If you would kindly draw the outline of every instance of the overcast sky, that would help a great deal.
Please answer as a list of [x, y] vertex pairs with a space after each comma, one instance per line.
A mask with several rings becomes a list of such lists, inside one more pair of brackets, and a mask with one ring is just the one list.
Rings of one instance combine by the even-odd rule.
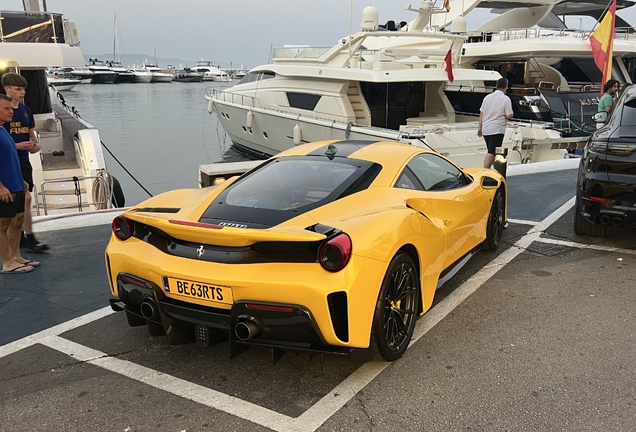
[[[82, 51], [86, 54], [107, 54], [113, 51], [114, 15], [116, 11], [123, 53], [152, 55], [155, 48], [158, 58], [180, 58], [186, 60], [206, 59], [227, 66], [231, 61], [235, 67], [242, 63], [247, 67], [253, 67], [268, 61], [271, 46], [280, 47], [286, 44], [300, 44], [330, 47], [335, 41], [349, 33], [350, 13], [350, 0], [104, 0], [45, 0], [49, 11], [63, 13], [67, 18], [75, 21], [79, 32]], [[361, 10], [371, 4], [379, 10], [381, 24], [390, 19], [397, 21], [410, 21], [416, 14], [403, 10], [409, 2], [418, 7], [420, 0], [353, 0], [353, 32], [359, 30]], [[472, 30], [484, 21], [487, 13], [480, 10], [468, 15], [468, 29]], [[1, 9], [22, 10], [21, 0], [0, 0]], [[636, 23], [636, 6], [620, 14], [632, 24]], [[568, 25], [579, 25], [577, 20]]]

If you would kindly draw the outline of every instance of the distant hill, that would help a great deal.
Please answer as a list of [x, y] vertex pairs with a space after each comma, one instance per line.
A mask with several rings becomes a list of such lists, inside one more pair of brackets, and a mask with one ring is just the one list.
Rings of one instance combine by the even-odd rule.
[[[147, 61], [148, 62], [154, 63], [155, 59], [153, 55], [141, 54], [124, 54], [120, 56], [122, 65], [126, 67], [134, 65], [140, 65]], [[177, 67], [183, 67], [188, 66], [192, 67], [196, 65], [197, 60], [186, 60], [178, 58], [163, 58], [157, 57], [156, 61], [161, 68], [170, 65]], [[85, 54], [84, 57], [87, 63], [89, 58], [96, 58], [100, 60], [112, 60], [113, 56], [111, 52], [110, 54]], [[223, 68], [229, 68], [231, 64], [222, 62], [217, 63]], [[241, 65], [233, 65], [236, 67]]]

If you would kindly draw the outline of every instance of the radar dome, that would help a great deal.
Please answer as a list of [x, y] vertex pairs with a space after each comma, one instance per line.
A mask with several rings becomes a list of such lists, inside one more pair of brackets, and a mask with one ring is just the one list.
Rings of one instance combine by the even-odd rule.
[[377, 30], [378, 26], [379, 14], [378, 10], [372, 6], [368, 6], [363, 9], [361, 19], [361, 31], [373, 31]]
[[453, 19], [451, 26], [451, 33], [466, 33], [467, 29], [467, 26], [466, 19], [461, 15]]

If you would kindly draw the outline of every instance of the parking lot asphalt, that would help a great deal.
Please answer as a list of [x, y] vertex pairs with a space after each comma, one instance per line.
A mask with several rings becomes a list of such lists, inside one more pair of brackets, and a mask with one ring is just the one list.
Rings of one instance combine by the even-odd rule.
[[151, 338], [145, 328], [129, 328], [123, 315], [104, 308], [110, 296], [103, 267], [103, 249], [108, 239], [109, 227], [102, 225], [45, 232], [40, 237], [52, 246], [52, 253], [42, 256], [43, 266], [31, 274], [0, 279], [0, 395], [0, 431], [315, 431], [505, 431], [634, 431], [636, 412], [636, 335], [632, 310], [636, 300], [636, 237], [633, 230], [609, 230], [605, 239], [575, 236], [571, 225], [575, 170], [570, 170], [510, 177], [509, 225], [500, 248], [494, 253], [479, 252], [457, 276], [437, 293], [434, 307], [417, 322], [415, 340], [403, 358], [391, 364], [379, 361], [357, 366], [340, 357], [287, 353], [274, 365], [267, 350], [254, 348], [230, 361], [226, 343], [204, 348], [193, 345], [169, 346], [163, 337]]

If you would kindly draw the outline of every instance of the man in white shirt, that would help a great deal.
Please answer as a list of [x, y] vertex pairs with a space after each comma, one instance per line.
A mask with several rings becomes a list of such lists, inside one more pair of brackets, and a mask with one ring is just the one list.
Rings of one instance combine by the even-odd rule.
[[484, 162], [484, 168], [491, 168], [495, 158], [496, 148], [502, 146], [505, 130], [507, 126], [507, 120], [513, 117], [513, 112], [511, 100], [505, 93], [508, 87], [508, 80], [505, 78], [500, 78], [497, 82], [495, 91], [484, 98], [480, 110], [478, 137], [484, 137], [486, 143], [488, 152], [485, 157]]

